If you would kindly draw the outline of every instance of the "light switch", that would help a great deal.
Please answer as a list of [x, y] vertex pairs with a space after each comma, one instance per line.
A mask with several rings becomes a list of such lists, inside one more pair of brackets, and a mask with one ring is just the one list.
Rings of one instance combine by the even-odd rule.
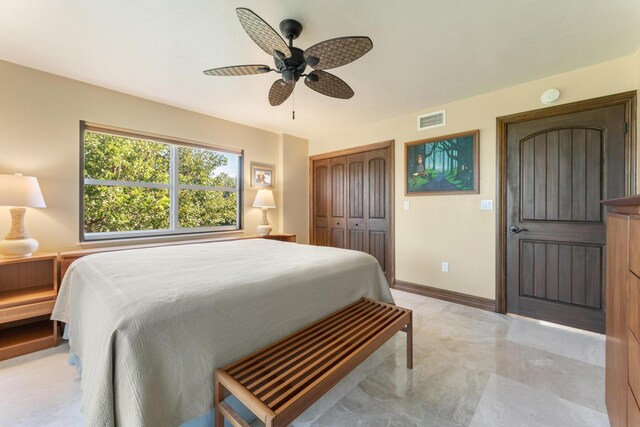
[[449, 272], [449, 266], [448, 262], [442, 262], [442, 272]]
[[409, 211], [410, 209], [410, 201], [404, 201], [404, 210]]
[[481, 200], [481, 210], [493, 210], [493, 200]]

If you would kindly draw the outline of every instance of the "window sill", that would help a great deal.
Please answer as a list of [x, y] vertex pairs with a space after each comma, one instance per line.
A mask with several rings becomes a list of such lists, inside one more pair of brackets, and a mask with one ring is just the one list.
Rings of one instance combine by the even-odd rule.
[[239, 230], [223, 231], [200, 233], [195, 236], [193, 234], [154, 236], [104, 240], [85, 241], [78, 244], [81, 248], [100, 248], [126, 246], [134, 246], [150, 244], [174, 243], [177, 244], [200, 243], [211, 241], [220, 241], [237, 239], [242, 237], [236, 235], [245, 234], [245, 230]]

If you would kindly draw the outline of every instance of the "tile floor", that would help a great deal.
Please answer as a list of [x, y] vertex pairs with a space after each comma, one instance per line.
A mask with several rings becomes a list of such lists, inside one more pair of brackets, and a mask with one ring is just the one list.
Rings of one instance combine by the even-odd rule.
[[[500, 315], [394, 290], [397, 304], [414, 310], [414, 370], [405, 369], [405, 336], [401, 332], [297, 419], [294, 426], [440, 426], [571, 427], [608, 426], [604, 398], [604, 337], [541, 324], [527, 319]], [[66, 364], [68, 347], [62, 346], [0, 363], [0, 426], [22, 427], [29, 426], [81, 426], [79, 377], [74, 368]]]

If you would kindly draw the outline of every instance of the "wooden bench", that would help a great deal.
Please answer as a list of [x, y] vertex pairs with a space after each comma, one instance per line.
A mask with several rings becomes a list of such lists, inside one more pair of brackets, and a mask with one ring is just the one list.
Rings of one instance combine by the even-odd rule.
[[217, 369], [215, 373], [215, 395], [216, 427], [223, 427], [225, 417], [233, 426], [244, 427], [249, 426], [224, 400], [228, 391], [232, 394], [250, 410], [268, 427], [286, 426], [342, 379], [396, 333], [401, 330], [407, 331], [407, 368], [412, 369], [412, 310], [363, 298], [358, 301], [222, 369]]

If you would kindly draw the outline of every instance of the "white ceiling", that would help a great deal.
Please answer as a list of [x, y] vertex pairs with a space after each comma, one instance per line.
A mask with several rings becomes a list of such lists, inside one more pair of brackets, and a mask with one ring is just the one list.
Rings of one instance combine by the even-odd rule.
[[[278, 132], [311, 137], [376, 120], [380, 120], [634, 53], [640, 44], [640, 1], [636, 0], [351, 0], [302, 1], [298, 0], [191, 0], [187, 1], [165, 0], [3, 0], [0, 6], [0, 59], [195, 111]], [[297, 19], [305, 26], [302, 35], [293, 44], [303, 49], [323, 40], [340, 36], [368, 35], [375, 46], [363, 59], [331, 71], [351, 85], [357, 95], [346, 101], [321, 96], [300, 83], [295, 92], [296, 121], [291, 120], [292, 99], [277, 107], [270, 107], [266, 95], [277, 74], [236, 77], [207, 77], [201, 70], [221, 66], [260, 63], [272, 65], [271, 59], [245, 34], [233, 10], [238, 6], [249, 7], [275, 28], [285, 18]]]

